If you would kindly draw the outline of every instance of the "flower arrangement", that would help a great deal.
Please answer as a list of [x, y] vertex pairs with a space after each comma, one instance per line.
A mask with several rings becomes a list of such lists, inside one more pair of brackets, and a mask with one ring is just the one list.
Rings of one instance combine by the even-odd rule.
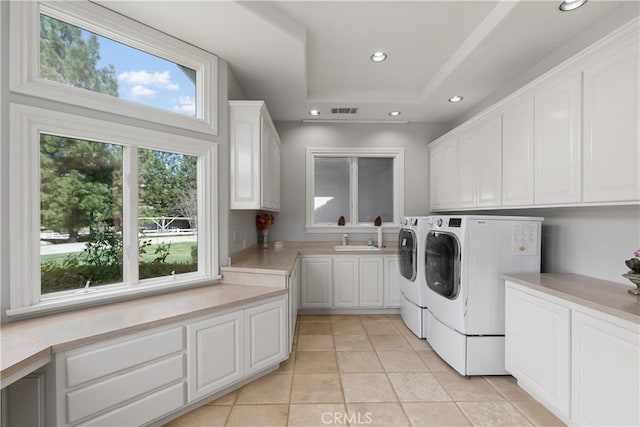
[[258, 229], [263, 230], [268, 229], [274, 222], [274, 217], [273, 215], [264, 213], [265, 214], [257, 214], [256, 217], [256, 225]]
[[629, 259], [625, 261], [625, 263], [630, 270], [630, 273], [633, 273], [640, 274], [640, 249], [638, 249], [638, 250], [634, 252], [634, 258]]

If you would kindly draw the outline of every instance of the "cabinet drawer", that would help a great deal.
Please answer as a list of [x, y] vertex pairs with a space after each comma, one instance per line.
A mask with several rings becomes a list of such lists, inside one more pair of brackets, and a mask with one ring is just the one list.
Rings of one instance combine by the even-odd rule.
[[159, 418], [180, 408], [185, 404], [185, 390], [184, 381], [161, 390], [134, 402], [128, 405], [117, 409], [80, 425], [81, 426], [140, 426]]
[[112, 377], [92, 385], [67, 393], [67, 406], [68, 422], [72, 423], [111, 407], [123, 403], [173, 382], [183, 379], [185, 375], [184, 363], [184, 356], [181, 354], [118, 376]]
[[143, 336], [120, 343], [102, 347], [75, 355], [70, 356], [66, 358], [66, 383], [68, 388], [141, 364], [183, 350], [183, 330], [181, 327], [149, 335]]

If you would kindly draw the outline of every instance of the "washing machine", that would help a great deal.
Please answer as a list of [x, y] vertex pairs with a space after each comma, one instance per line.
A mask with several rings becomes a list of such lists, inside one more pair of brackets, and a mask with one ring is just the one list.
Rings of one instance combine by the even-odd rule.
[[428, 310], [424, 326], [428, 343], [441, 357], [462, 375], [500, 375], [507, 374], [504, 367], [504, 282], [500, 275], [511, 273], [534, 273], [540, 271], [541, 233], [542, 218], [499, 216], [432, 216], [433, 224], [426, 234], [424, 273], [427, 285], [426, 303]]
[[401, 317], [406, 326], [419, 338], [426, 338], [425, 320], [426, 314], [426, 282], [424, 276], [425, 271], [422, 265], [424, 258], [425, 233], [430, 228], [431, 222], [430, 217], [405, 217], [401, 222], [398, 240], [398, 247], [400, 258], [400, 288], [402, 296], [401, 305]]

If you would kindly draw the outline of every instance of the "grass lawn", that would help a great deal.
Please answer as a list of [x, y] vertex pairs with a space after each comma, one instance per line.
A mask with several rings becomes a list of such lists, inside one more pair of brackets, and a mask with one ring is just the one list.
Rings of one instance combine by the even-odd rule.
[[[166, 263], [191, 263], [191, 247], [197, 244], [194, 242], [183, 242], [179, 243], [171, 243], [170, 252], [166, 259]], [[73, 253], [64, 253], [62, 254], [41, 255], [41, 264], [47, 262], [54, 262], [60, 264], [62, 264], [65, 258]], [[145, 248], [146, 254], [141, 255], [141, 260], [144, 264], [146, 262], [148, 263], [152, 261], [156, 256], [154, 252], [158, 245], [152, 245]], [[77, 252], [74, 254], [78, 254], [81, 252]]]

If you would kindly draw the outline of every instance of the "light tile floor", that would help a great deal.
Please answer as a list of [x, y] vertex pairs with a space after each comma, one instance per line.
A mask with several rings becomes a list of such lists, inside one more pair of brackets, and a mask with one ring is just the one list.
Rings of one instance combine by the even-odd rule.
[[415, 426], [563, 426], [562, 422], [522, 390], [511, 376], [495, 376], [464, 378], [442, 361], [426, 342], [415, 337], [404, 325], [398, 315], [327, 315], [323, 316], [299, 316], [292, 355], [278, 370], [173, 421], [167, 426], [304, 426], [381, 426], [390, 427]]

